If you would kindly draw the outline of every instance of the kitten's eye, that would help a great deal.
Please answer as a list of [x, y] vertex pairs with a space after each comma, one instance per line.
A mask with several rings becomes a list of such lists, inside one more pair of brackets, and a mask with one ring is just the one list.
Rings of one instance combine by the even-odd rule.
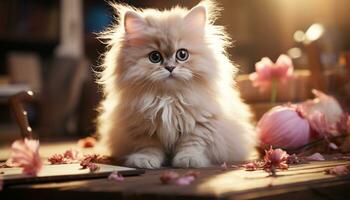
[[189, 55], [188, 51], [185, 49], [179, 49], [176, 53], [176, 59], [181, 60], [179, 61], [184, 61], [188, 59]]
[[160, 63], [163, 59], [161, 55], [158, 51], [154, 51], [150, 53], [149, 54], [149, 60], [153, 63]]

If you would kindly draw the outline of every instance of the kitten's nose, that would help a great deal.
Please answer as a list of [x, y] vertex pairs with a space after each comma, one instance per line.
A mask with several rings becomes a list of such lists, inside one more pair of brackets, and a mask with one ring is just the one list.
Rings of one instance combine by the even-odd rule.
[[165, 66], [165, 69], [169, 71], [170, 73], [176, 68], [173, 66]]

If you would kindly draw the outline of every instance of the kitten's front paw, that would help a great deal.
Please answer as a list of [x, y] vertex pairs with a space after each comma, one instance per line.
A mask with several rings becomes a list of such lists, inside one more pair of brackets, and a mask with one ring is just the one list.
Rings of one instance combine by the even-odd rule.
[[153, 154], [139, 153], [136, 153], [129, 155], [125, 163], [125, 165], [132, 167], [141, 168], [153, 169], [162, 167], [161, 166], [162, 162], [161, 158], [160, 158]]
[[190, 154], [181, 152], [179, 152], [173, 159], [172, 165], [175, 167], [186, 168], [196, 168], [207, 167], [211, 166], [211, 163], [207, 156], [202, 153], [194, 153]]

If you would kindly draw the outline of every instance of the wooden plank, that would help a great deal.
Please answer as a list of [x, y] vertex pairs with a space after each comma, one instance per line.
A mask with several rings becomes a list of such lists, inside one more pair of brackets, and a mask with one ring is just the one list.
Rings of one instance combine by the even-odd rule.
[[[41, 193], [49, 192], [52, 194], [58, 195], [62, 198], [69, 198], [71, 194], [78, 195], [83, 195], [85, 199], [90, 199], [90, 193], [98, 193], [101, 199], [109, 198], [112, 193], [121, 199], [174, 199], [178, 198], [183, 199], [229, 199], [235, 197], [239, 198], [262, 197], [264, 192], [267, 196], [272, 195], [276, 195], [280, 197], [293, 191], [308, 192], [319, 185], [330, 183], [337, 183], [344, 182], [340, 185], [349, 184], [350, 180], [350, 176], [338, 177], [324, 174], [324, 170], [337, 165], [341, 165], [350, 164], [350, 161], [329, 161], [325, 162], [315, 162], [308, 164], [298, 165], [292, 166], [289, 170], [278, 172], [278, 178], [269, 177], [267, 173], [263, 171], [255, 171], [251, 172], [241, 169], [235, 170], [223, 171], [219, 168], [202, 169], [196, 170], [201, 172], [200, 178], [193, 184], [189, 186], [163, 185], [159, 182], [159, 177], [162, 172], [169, 169], [155, 170], [148, 170], [143, 176], [128, 177], [122, 182], [115, 182], [104, 179], [81, 181], [76, 181], [57, 183], [51, 183], [15, 186], [4, 189], [10, 191], [10, 193], [36, 192]], [[171, 169], [180, 173], [186, 172], [188, 170], [182, 169]], [[275, 193], [265, 193], [268, 191], [275, 191]]]
[[75, 164], [48, 165], [44, 165], [40, 172], [36, 176], [28, 175], [22, 173], [22, 168], [17, 167], [11, 168], [0, 168], [0, 177], [3, 181], [4, 186], [28, 183], [50, 182], [57, 181], [77, 180], [81, 179], [104, 178], [108, 177], [110, 173], [114, 171], [118, 171], [122, 175], [126, 176], [143, 174], [144, 170], [126, 167], [117, 166], [102, 164], [98, 164], [99, 170], [94, 172], [90, 172], [88, 168], [83, 169], [78, 162]]

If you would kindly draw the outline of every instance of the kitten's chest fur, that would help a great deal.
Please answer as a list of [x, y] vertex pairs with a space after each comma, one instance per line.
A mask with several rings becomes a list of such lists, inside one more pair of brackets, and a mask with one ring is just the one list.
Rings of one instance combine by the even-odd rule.
[[150, 121], [150, 134], [154, 134], [158, 138], [165, 149], [170, 151], [174, 146], [180, 137], [185, 134], [190, 134], [193, 130], [195, 126], [196, 122], [195, 115], [196, 107], [179, 95], [177, 96], [171, 96], [166, 95], [162, 96], [145, 96], [142, 101], [140, 106], [140, 111], [146, 120]]

